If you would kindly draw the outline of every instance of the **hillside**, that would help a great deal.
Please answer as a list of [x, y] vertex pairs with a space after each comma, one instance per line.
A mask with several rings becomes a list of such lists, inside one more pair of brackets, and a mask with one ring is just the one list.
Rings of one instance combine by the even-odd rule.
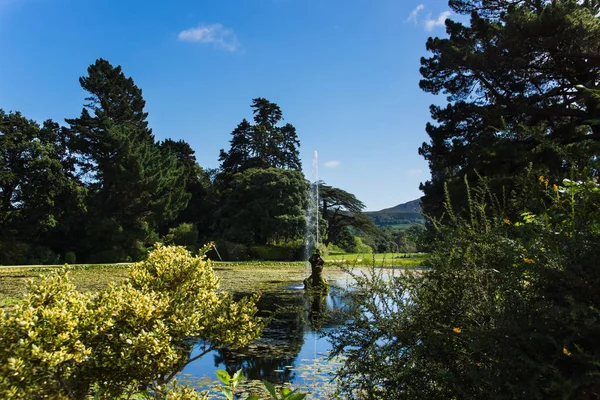
[[393, 207], [385, 209], [375, 212], [376, 213], [385, 213], [408, 212], [415, 212], [419, 213], [421, 210], [420, 203], [420, 199], [416, 199], [405, 203], [399, 204]]
[[408, 202], [399, 204], [393, 207], [374, 212], [364, 212], [377, 226], [388, 226], [403, 229], [410, 227], [411, 225], [424, 223], [424, 219], [421, 214], [420, 199], [416, 199]]

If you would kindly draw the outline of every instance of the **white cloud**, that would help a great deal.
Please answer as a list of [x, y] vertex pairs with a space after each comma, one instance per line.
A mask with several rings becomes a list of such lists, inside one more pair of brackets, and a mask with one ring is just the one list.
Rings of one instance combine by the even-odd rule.
[[439, 27], [443, 27], [445, 24], [445, 20], [452, 14], [451, 11], [444, 11], [436, 18], [438, 19], [431, 19], [429, 18], [424, 21], [424, 25], [426, 30], [431, 32], [434, 28]]
[[233, 30], [224, 27], [220, 24], [212, 24], [208, 25], [199, 25], [198, 27], [192, 28], [182, 31], [178, 34], [178, 39], [184, 41], [202, 43], [211, 43], [216, 47], [231, 52], [236, 51], [239, 47], [239, 41]]
[[410, 169], [412, 170], [408, 170], [406, 174], [409, 175], [419, 175], [423, 173], [424, 172], [420, 169]]
[[328, 168], [333, 168], [337, 167], [341, 165], [340, 161], [334, 160], [330, 161], [328, 161], [324, 163], [324, 166]]
[[424, 4], [420, 4], [412, 11], [407, 19], [407, 21], [411, 21], [415, 23], [417, 23], [417, 17], [419, 12], [424, 9]]

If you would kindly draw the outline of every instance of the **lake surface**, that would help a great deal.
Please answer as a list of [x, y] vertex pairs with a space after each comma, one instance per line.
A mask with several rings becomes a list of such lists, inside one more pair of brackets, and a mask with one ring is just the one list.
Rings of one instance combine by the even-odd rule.
[[[202, 388], [209, 387], [215, 379], [215, 371], [219, 369], [227, 370], [231, 375], [241, 368], [248, 380], [266, 380], [275, 384], [290, 383], [294, 386], [311, 393], [313, 398], [324, 398], [319, 395], [320, 391], [332, 392], [335, 385], [332, 381], [334, 371], [342, 363], [338, 360], [326, 360], [331, 346], [324, 334], [335, 327], [340, 320], [342, 311], [346, 304], [344, 298], [344, 290], [348, 285], [348, 278], [342, 278], [334, 282], [328, 294], [319, 298], [308, 296], [305, 292], [301, 283], [263, 294], [259, 303], [260, 315], [271, 319], [264, 331], [262, 337], [244, 348], [236, 350], [226, 349], [213, 351], [188, 365], [176, 378], [180, 381]], [[200, 354], [200, 348], [191, 354]]]

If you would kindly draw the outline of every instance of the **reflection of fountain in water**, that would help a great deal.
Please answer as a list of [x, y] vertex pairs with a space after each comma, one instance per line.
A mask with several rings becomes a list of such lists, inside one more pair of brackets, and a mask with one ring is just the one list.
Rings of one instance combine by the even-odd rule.
[[305, 220], [305, 270], [305, 274], [309, 276], [310, 272], [308, 260], [319, 242], [319, 222], [318, 207], [319, 203], [318, 180], [318, 152], [314, 150], [312, 166], [313, 180], [309, 187]]

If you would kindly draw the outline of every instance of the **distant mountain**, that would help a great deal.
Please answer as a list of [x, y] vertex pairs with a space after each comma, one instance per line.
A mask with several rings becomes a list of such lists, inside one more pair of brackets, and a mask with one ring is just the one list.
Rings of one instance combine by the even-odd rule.
[[364, 212], [377, 226], [391, 226], [399, 229], [403, 229], [415, 224], [424, 224], [425, 220], [421, 214], [420, 199], [416, 199], [393, 207], [374, 212]]
[[375, 212], [376, 213], [382, 213], [405, 212], [417, 212], [417, 213], [421, 212], [420, 198], [408, 202], [399, 204], [393, 207], [385, 209]]

